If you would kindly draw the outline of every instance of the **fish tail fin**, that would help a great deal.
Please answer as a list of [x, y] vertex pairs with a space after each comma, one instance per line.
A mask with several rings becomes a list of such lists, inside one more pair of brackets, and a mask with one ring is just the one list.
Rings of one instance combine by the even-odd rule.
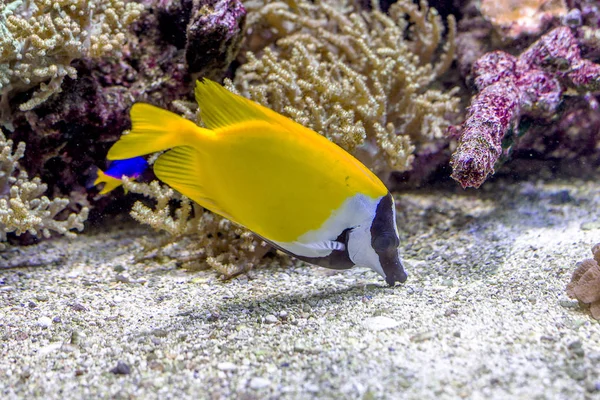
[[99, 185], [97, 184], [105, 183], [104, 188], [98, 193], [102, 194], [106, 194], [123, 184], [122, 181], [118, 179], [105, 174], [100, 168], [98, 171], [96, 180], [94, 181], [94, 185]]
[[132, 124], [132, 130], [127, 134], [122, 136], [110, 149], [107, 156], [108, 160], [118, 160], [131, 158], [186, 145], [193, 145], [194, 138], [203, 137], [208, 130], [198, 126], [193, 122], [169, 111], [144, 103], [137, 103], [132, 106], [130, 113]]

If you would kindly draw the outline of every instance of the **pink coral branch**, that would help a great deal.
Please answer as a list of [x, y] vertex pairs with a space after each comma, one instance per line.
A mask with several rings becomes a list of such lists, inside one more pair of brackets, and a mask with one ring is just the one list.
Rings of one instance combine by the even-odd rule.
[[559, 27], [544, 35], [517, 58], [501, 51], [487, 53], [476, 61], [473, 66], [475, 84], [479, 92], [473, 99], [464, 123], [457, 127], [453, 127], [450, 133], [458, 138], [458, 145], [451, 159], [451, 165], [453, 169], [452, 178], [458, 181], [463, 187], [479, 187], [489, 175], [494, 173], [494, 166], [503, 152], [502, 141], [507, 132], [518, 123], [521, 116], [526, 115], [547, 118], [555, 113], [562, 98], [564, 87], [571, 87], [583, 92], [600, 89], [600, 66], [582, 58], [577, 41], [568, 27]]

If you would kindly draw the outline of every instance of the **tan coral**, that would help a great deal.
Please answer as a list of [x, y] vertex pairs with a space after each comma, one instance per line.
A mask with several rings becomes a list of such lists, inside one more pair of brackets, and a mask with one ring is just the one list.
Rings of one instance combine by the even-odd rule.
[[83, 231], [83, 222], [87, 219], [88, 209], [84, 207], [79, 213], [71, 213], [65, 221], [58, 216], [69, 206], [69, 199], [58, 198], [50, 199], [43, 195], [48, 187], [37, 177], [30, 180], [26, 172], [22, 170], [18, 162], [25, 152], [25, 144], [21, 142], [13, 153], [13, 142], [9, 140], [0, 132], [0, 201], [0, 249], [4, 248], [4, 243], [7, 239], [7, 233], [13, 232], [18, 235], [28, 232], [35, 236], [50, 237], [52, 231], [71, 237], [75, 235], [72, 230]]
[[7, 121], [9, 112], [8, 101], [17, 93], [33, 88], [37, 88], [30, 99], [20, 105], [20, 110], [31, 110], [54, 94], [60, 92], [62, 83], [65, 77], [76, 78], [77, 72], [70, 64], [74, 59], [88, 57], [99, 57], [109, 55], [118, 56], [125, 42], [125, 34], [129, 25], [139, 17], [143, 6], [134, 2], [119, 0], [33, 0], [29, 1], [19, 0], [10, 1], [0, 0], [0, 121]]
[[[148, 184], [131, 181], [126, 179], [124, 185], [125, 190], [144, 195], [155, 204], [149, 205], [139, 201], [134, 204], [131, 215], [138, 222], [149, 225], [157, 231], [165, 231], [170, 235], [156, 246], [165, 249], [177, 242], [184, 245], [179, 247], [177, 257], [182, 263], [183, 268], [195, 270], [209, 267], [214, 269], [226, 279], [253, 268], [260, 263], [263, 256], [271, 247], [247, 230], [195, 204], [172, 189], [155, 181]], [[150, 247], [146, 253], [150, 254], [156, 247]]]
[[[314, 1], [247, 1], [250, 44], [255, 50], [247, 54], [247, 61], [238, 70], [233, 83], [228, 88], [271, 108], [322, 134], [358, 157], [376, 172], [410, 170], [415, 147], [434, 139], [442, 137], [449, 123], [446, 117], [456, 109], [458, 102], [454, 91], [444, 92], [432, 88], [434, 80], [447, 69], [452, 62], [454, 49], [455, 21], [451, 16], [448, 20], [448, 36], [444, 45], [442, 34], [444, 30], [440, 16], [422, 0], [419, 6], [407, 0], [401, 0], [390, 7], [388, 15], [381, 12], [375, 2], [373, 11], [358, 10], [351, 1], [320, 0]], [[253, 37], [266, 29], [275, 44], [259, 51]]]
[[587, 259], [582, 262], [573, 273], [571, 281], [567, 286], [567, 293], [569, 297], [577, 299], [581, 302], [589, 305], [592, 316], [596, 319], [600, 319], [600, 243], [594, 246], [592, 250], [595, 259]]

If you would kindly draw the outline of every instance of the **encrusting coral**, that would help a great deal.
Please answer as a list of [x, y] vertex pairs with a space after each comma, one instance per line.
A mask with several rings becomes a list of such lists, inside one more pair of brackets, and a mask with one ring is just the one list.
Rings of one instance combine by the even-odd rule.
[[20, 142], [13, 153], [13, 142], [0, 133], [0, 250], [6, 246], [2, 243], [7, 240], [7, 233], [13, 232], [18, 235], [28, 232], [35, 236], [51, 237], [51, 231], [68, 236], [74, 236], [73, 229], [80, 231], [83, 229], [83, 222], [87, 219], [88, 209], [84, 207], [79, 213], [70, 213], [66, 220], [58, 220], [59, 214], [63, 213], [69, 204], [69, 199], [55, 198], [51, 200], [43, 194], [48, 187], [37, 177], [30, 180], [27, 173], [20, 166], [18, 160], [22, 158], [25, 152], [25, 143]]
[[29, 1], [19, 0], [10, 1], [0, 0], [0, 121], [8, 119], [10, 111], [9, 102], [17, 93], [36, 88], [31, 97], [19, 105], [20, 110], [30, 110], [47, 100], [50, 96], [61, 91], [61, 86], [65, 77], [76, 78], [77, 72], [70, 62], [79, 58], [94, 58], [106, 55], [118, 55], [125, 42], [125, 33], [128, 26], [140, 16], [143, 5], [123, 0], [33, 0]]
[[506, 135], [517, 127], [519, 120], [525, 116], [540, 118], [551, 118], [556, 114], [567, 89], [571, 89], [575, 93], [584, 94], [600, 89], [600, 65], [581, 57], [579, 44], [569, 27], [559, 27], [544, 35], [517, 58], [503, 51], [490, 52], [478, 59], [473, 66], [475, 84], [479, 92], [473, 99], [469, 108], [465, 122], [457, 127], [452, 127], [450, 131], [452, 135], [458, 138], [458, 145], [450, 161], [453, 169], [452, 177], [464, 187], [479, 187], [489, 175], [494, 173], [494, 166], [500, 157], [510, 149], [510, 145], [520, 138], [515, 134], [510, 142], [506, 140]]
[[564, 0], [506, 0], [502, 1], [492, 0], [481, 0], [480, 10], [483, 16], [490, 21], [494, 28], [505, 42], [517, 39], [522, 36], [539, 34], [553, 20], [563, 17], [567, 14], [567, 6]]
[[[301, 1], [285, 1], [257, 0], [246, 2], [249, 32], [247, 62], [242, 64], [228, 88], [283, 114], [320, 133], [358, 157], [376, 172], [405, 171], [411, 168], [415, 147], [442, 138], [449, 123], [446, 117], [455, 111], [458, 103], [454, 90], [444, 92], [433, 87], [433, 83], [452, 63], [454, 47], [455, 21], [451, 16], [448, 20], [448, 37], [443, 41], [444, 24], [437, 12], [423, 1], [418, 5], [402, 0], [391, 5], [387, 14], [383, 13], [375, 0], [370, 11], [358, 9], [354, 2], [341, 0]], [[269, 38], [262, 37], [259, 42], [274, 43], [264, 48], [257, 47], [253, 36], [268, 32]]]
[[571, 281], [567, 286], [567, 293], [569, 297], [574, 298], [585, 304], [589, 305], [593, 318], [600, 320], [600, 243], [592, 247], [593, 259], [584, 259], [573, 273]]

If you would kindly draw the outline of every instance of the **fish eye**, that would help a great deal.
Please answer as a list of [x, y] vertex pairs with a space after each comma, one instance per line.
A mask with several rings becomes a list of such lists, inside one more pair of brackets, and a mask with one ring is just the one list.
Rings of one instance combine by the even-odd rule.
[[378, 236], [374, 239], [373, 244], [374, 249], [379, 250], [386, 250], [390, 248], [397, 247], [398, 247], [398, 242], [396, 236], [392, 234], [387, 233], [389, 234], [383, 234]]

